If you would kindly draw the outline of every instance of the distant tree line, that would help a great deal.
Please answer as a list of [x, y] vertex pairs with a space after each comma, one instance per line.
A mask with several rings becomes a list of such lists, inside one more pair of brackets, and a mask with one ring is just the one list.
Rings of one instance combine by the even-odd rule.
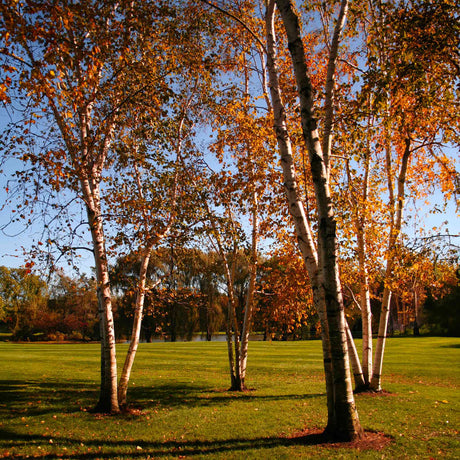
[[71, 278], [60, 272], [56, 273], [49, 282], [23, 268], [12, 268], [0, 267], [0, 326], [3, 330], [11, 333], [12, 340], [46, 340], [55, 341], [70, 340], [87, 341], [99, 339], [99, 323], [97, 315], [97, 300], [94, 280], [85, 276], [78, 278]]
[[[141, 339], [147, 342], [157, 339], [172, 341], [190, 340], [199, 333], [203, 339], [211, 340], [214, 335], [225, 333], [228, 303], [222, 264], [217, 253], [191, 248], [160, 248], [153, 252], [148, 277], [152, 285], [157, 280], [156, 287], [148, 290], [146, 295]], [[72, 278], [59, 271], [47, 281], [25, 269], [0, 267], [0, 329], [11, 334], [11, 340], [82, 341], [99, 340], [99, 323], [97, 315], [97, 299], [94, 279], [86, 276]], [[453, 264], [438, 264], [435, 268], [432, 261], [406, 250], [398, 277], [390, 313], [390, 334], [425, 334], [457, 336], [460, 330], [460, 314], [458, 310], [460, 291]], [[256, 304], [252, 330], [263, 335], [263, 340], [298, 340], [320, 337], [320, 323], [312, 305], [311, 290], [300, 258], [290, 254], [279, 254], [260, 259], [257, 282]], [[112, 271], [116, 295], [115, 316], [117, 339], [122, 340], [129, 338], [133, 318], [139, 258], [133, 253], [118, 259]], [[240, 324], [243, 319], [245, 295], [248, 287], [249, 273], [245, 253], [236, 253], [237, 317]], [[344, 292], [348, 319], [354, 335], [359, 337], [362, 332], [361, 314], [355, 303], [357, 286], [350, 282]], [[372, 287], [372, 306], [374, 318], [378, 318], [379, 300], [383, 292], [382, 276]], [[343, 265], [344, 279], [356, 279], [352, 266]]]

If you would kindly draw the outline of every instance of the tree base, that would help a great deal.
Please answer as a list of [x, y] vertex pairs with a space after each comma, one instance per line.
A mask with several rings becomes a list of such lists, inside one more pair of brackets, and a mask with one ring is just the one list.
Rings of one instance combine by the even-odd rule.
[[110, 401], [100, 400], [99, 400], [95, 407], [90, 412], [95, 413], [111, 415], [116, 415], [120, 413], [120, 409], [118, 405], [117, 404], [115, 408]]
[[349, 430], [344, 431], [343, 427], [337, 427], [339, 426], [333, 427], [327, 426], [323, 432], [322, 435], [325, 441], [325, 442], [332, 443], [337, 442], [341, 443], [346, 442], [352, 442], [360, 440], [364, 436], [364, 432], [361, 428], [357, 429], [353, 432]]
[[248, 391], [247, 387], [243, 384], [242, 385], [232, 384], [232, 386], [226, 391], [237, 392], [243, 392]]
[[328, 435], [326, 435], [324, 430], [314, 428], [312, 429], [307, 429], [297, 432], [290, 437], [290, 439], [294, 439], [296, 443], [307, 445], [315, 445], [329, 449], [332, 448], [344, 448], [357, 449], [358, 451], [369, 450], [379, 451], [385, 448], [393, 441], [392, 437], [380, 432], [376, 432], [367, 430], [363, 432], [362, 436], [352, 441], [338, 441], [333, 439]]
[[370, 384], [365, 384], [367, 385], [361, 385], [356, 387], [353, 392], [354, 394], [369, 393], [380, 393], [383, 391], [382, 389], [378, 390], [371, 387]]

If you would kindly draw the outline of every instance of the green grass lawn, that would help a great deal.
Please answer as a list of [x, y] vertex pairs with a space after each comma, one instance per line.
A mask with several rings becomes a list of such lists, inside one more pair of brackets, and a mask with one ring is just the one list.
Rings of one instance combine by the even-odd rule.
[[[395, 338], [389, 340], [384, 365], [384, 387], [388, 393], [376, 396], [363, 394], [356, 397], [363, 428], [386, 433], [394, 440], [381, 451], [363, 450], [313, 444], [307, 445], [290, 436], [303, 429], [324, 427], [326, 422], [326, 402], [319, 341], [295, 342], [250, 342], [247, 383], [253, 390], [237, 395], [225, 390], [229, 385], [225, 343], [157, 343], [140, 345], [128, 396], [135, 411], [131, 415], [103, 416], [88, 412], [98, 398], [99, 346], [94, 344], [26, 344], [0, 343], [0, 456], [74, 459], [123, 458], [206, 458], [239, 459], [348, 458], [429, 459], [460, 458], [459, 425], [460, 339], [438, 338]], [[117, 345], [120, 364], [128, 346]]]

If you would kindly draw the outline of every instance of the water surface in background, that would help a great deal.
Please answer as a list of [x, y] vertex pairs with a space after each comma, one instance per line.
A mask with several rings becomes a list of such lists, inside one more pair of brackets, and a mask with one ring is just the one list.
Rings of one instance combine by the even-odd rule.
[[[192, 338], [191, 342], [206, 342], [206, 334], [195, 334]], [[211, 341], [216, 342], [226, 342], [226, 335], [224, 334], [212, 335]], [[261, 334], [250, 334], [249, 341], [263, 341], [265, 335]], [[170, 342], [169, 337], [156, 337], [151, 340], [152, 343], [166, 342]], [[177, 338], [176, 342], [182, 342], [189, 341], [184, 338]], [[141, 343], [146, 343], [144, 339]], [[126, 343], [130, 343], [127, 340]]]

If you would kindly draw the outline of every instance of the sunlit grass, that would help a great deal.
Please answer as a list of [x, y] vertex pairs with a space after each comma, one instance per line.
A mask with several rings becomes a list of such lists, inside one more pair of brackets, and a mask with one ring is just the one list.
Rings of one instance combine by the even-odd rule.
[[[199, 458], [245, 459], [338, 458], [459, 458], [458, 428], [459, 424], [460, 340], [439, 338], [399, 338], [389, 340], [384, 367], [384, 396], [358, 395], [357, 402], [361, 421], [365, 429], [383, 432], [393, 437], [394, 441], [380, 452], [299, 444], [288, 436], [307, 427], [324, 427], [326, 422], [326, 402], [323, 379], [320, 342], [249, 343], [248, 384], [252, 391], [241, 394], [228, 393], [229, 377], [225, 343], [166, 343], [142, 344], [137, 356], [128, 397], [135, 411], [132, 415], [102, 416], [88, 412], [98, 398], [99, 346], [92, 344], [22, 344], [0, 343], [0, 456], [32, 456], [46, 458], [176, 458], [181, 456]], [[128, 346], [118, 344], [120, 362]]]

